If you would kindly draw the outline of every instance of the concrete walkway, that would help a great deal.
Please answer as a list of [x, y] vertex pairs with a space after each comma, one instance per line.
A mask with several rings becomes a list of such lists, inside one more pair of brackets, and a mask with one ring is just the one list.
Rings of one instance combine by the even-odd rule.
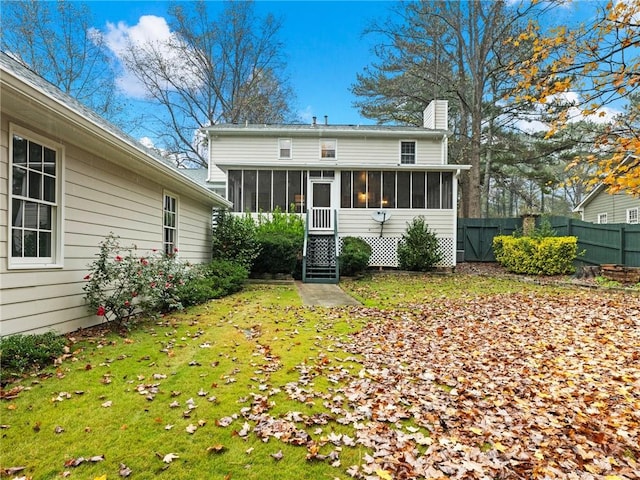
[[300, 281], [296, 281], [295, 283], [302, 301], [305, 306], [315, 306], [330, 307], [356, 305], [361, 305], [358, 301], [345, 293], [338, 285], [332, 284], [326, 284], [304, 283]]

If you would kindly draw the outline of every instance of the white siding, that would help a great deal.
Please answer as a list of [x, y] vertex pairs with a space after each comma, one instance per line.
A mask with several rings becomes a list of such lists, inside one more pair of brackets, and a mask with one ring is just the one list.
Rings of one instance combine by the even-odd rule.
[[[452, 220], [452, 210], [428, 210], [390, 209], [386, 210], [391, 214], [391, 218], [385, 222], [382, 230], [385, 237], [401, 237], [406, 232], [407, 226], [415, 217], [422, 216], [431, 229], [439, 236], [451, 236], [455, 234], [455, 224]], [[372, 214], [380, 209], [341, 209], [338, 213], [338, 230], [340, 236], [379, 236], [381, 230], [380, 225], [372, 219]]]
[[[347, 138], [337, 138], [337, 160], [320, 160], [320, 137], [292, 137], [292, 159], [283, 160], [278, 158], [278, 135], [269, 137], [260, 136], [250, 137], [219, 136], [212, 138], [211, 147], [212, 162], [224, 165], [259, 165], [271, 168], [286, 168], [291, 164], [308, 166], [315, 169], [342, 166], [352, 167], [360, 165], [364, 168], [387, 168], [400, 164], [400, 140], [416, 140], [406, 136], [394, 138], [369, 138], [365, 137]], [[419, 138], [416, 145], [416, 165], [440, 165], [444, 163], [442, 143], [440, 139], [428, 140]], [[333, 138], [328, 134], [325, 138]]]
[[[64, 175], [64, 250], [63, 267], [58, 269], [7, 270], [7, 234], [8, 226], [7, 203], [8, 173], [8, 118], [3, 114], [0, 129], [0, 334], [53, 330], [65, 332], [99, 323], [102, 319], [88, 313], [83, 296], [83, 277], [88, 273], [87, 266], [95, 257], [100, 242], [111, 232], [121, 237], [122, 245], [135, 244], [142, 253], [162, 248], [162, 197], [165, 186], [143, 177], [132, 170], [127, 170], [71, 144], [65, 144]], [[191, 199], [184, 195], [178, 195], [179, 202], [178, 221], [178, 238], [179, 258], [195, 263], [210, 260], [211, 226], [211, 206]], [[32, 126], [23, 126], [36, 131]]]

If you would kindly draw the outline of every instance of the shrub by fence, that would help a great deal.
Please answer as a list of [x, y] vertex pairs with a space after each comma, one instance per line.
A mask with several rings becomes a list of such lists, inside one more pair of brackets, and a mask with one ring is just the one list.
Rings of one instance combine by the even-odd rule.
[[[640, 224], [595, 224], [567, 217], [548, 217], [547, 219], [558, 236], [578, 236], [578, 251], [585, 253], [578, 258], [577, 262], [588, 265], [615, 264], [640, 267]], [[492, 262], [496, 261], [491, 247], [494, 237], [500, 235], [510, 235], [515, 231], [522, 229], [522, 218], [469, 219], [459, 218], [458, 223], [458, 240], [457, 249], [464, 251], [464, 261], [482, 261]]]

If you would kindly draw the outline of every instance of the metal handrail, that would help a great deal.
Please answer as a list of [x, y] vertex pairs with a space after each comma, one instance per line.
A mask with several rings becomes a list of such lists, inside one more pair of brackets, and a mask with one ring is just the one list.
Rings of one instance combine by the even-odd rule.
[[339, 248], [338, 229], [338, 221], [337, 208], [334, 211], [334, 235], [335, 249], [336, 281], [340, 282], [339, 281], [340, 276], [339, 261], [338, 246]]
[[305, 220], [305, 227], [303, 247], [302, 268], [302, 281], [305, 282], [306, 280], [306, 274], [307, 252], [308, 246], [309, 224], [309, 210], [307, 210]]

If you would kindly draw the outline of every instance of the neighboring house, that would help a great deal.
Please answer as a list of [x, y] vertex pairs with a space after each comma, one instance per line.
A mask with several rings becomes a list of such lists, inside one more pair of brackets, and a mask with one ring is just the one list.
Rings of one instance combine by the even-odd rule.
[[213, 184], [226, 184], [227, 199], [232, 202], [234, 212], [271, 212], [276, 208], [305, 215], [307, 228], [303, 276], [305, 281], [334, 282], [339, 278], [335, 266], [341, 238], [352, 236], [363, 238], [374, 248], [369, 266], [398, 267], [397, 245], [409, 222], [416, 216], [422, 216], [438, 237], [443, 255], [442, 266], [454, 267], [456, 260], [456, 226], [458, 177], [461, 171], [471, 168], [466, 165], [449, 165], [447, 161], [448, 106], [446, 101], [434, 101], [424, 111], [424, 127], [332, 125], [326, 120], [322, 123], [285, 125], [219, 124], [202, 129], [208, 134], [210, 154], [209, 181]]
[[0, 53], [0, 335], [51, 330], [66, 332], [103, 321], [88, 312], [82, 289], [88, 265], [98, 252], [100, 242], [112, 232], [126, 245], [134, 244], [142, 251], [179, 249], [179, 259], [202, 263], [211, 259], [211, 209], [230, 205], [223, 198], [187, 177], [137, 142], [7, 55]]
[[[602, 224], [607, 223], [623, 223], [636, 224], [640, 223], [640, 197], [635, 197], [629, 194], [621, 192], [615, 194], [607, 193], [605, 184], [599, 184], [591, 191], [573, 211], [580, 213], [583, 221]], [[625, 162], [640, 160], [634, 156], [628, 156], [625, 160]]]

